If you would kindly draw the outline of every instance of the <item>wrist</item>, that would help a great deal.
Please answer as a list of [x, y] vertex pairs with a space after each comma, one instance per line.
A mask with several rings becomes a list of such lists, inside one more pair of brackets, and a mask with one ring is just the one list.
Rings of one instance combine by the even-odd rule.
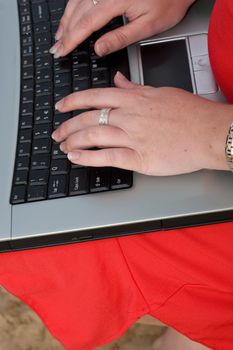
[[206, 157], [205, 161], [206, 165], [202, 168], [204, 168], [215, 170], [230, 170], [229, 165], [227, 161], [225, 149], [226, 149], [226, 142], [230, 127], [233, 121], [233, 106], [227, 105], [218, 105], [217, 108], [214, 108], [212, 116], [210, 116], [208, 130], [206, 134], [205, 141], [205, 157]]

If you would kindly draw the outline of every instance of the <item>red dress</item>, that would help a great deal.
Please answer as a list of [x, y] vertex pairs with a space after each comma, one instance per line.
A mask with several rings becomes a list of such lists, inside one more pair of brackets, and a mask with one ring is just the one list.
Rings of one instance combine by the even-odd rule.
[[[25, 302], [36, 311], [53, 335], [69, 350], [90, 350], [118, 338], [142, 315], [149, 313], [189, 337], [214, 349], [233, 350], [233, 223], [228, 223], [203, 227], [159, 232], [80, 244], [12, 253], [0, 254], [0, 284]], [[233, 103], [233, 0], [219, 0], [216, 4], [210, 28], [210, 50], [212, 62], [216, 76], [225, 93]]]

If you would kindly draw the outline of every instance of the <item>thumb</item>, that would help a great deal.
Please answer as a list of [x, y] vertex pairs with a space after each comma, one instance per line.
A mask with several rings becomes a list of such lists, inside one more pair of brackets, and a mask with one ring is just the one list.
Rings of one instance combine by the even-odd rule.
[[139, 86], [139, 85], [134, 83], [130, 81], [119, 71], [118, 71], [115, 76], [114, 79], [115, 86], [119, 88], [126, 89], [132, 89]]
[[97, 41], [95, 45], [95, 52], [100, 56], [104, 56], [111, 53], [123, 48], [147, 36], [147, 32], [142, 31], [143, 26], [145, 26], [144, 19], [143, 17], [137, 19], [107, 33], [101, 36]]

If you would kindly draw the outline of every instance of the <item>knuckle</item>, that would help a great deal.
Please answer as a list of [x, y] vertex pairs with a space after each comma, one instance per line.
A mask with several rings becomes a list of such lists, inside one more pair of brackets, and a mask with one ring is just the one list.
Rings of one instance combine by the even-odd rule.
[[124, 34], [123, 28], [121, 28], [117, 29], [114, 33], [113, 31], [116, 40], [120, 45], [120, 47], [122, 47], [126, 46], [128, 42], [128, 38], [125, 33]]
[[88, 142], [92, 143], [94, 140], [95, 142], [98, 137], [98, 133], [97, 129], [93, 128], [92, 128], [88, 130], [87, 133], [86, 138]]
[[116, 151], [112, 149], [112, 150], [107, 151], [106, 149], [105, 156], [106, 160], [106, 164], [112, 165], [116, 164], [117, 160], [117, 155]]
[[91, 15], [86, 15], [85, 17], [84, 15], [80, 21], [79, 25], [80, 29], [91, 31], [94, 29], [93, 26], [93, 19]]

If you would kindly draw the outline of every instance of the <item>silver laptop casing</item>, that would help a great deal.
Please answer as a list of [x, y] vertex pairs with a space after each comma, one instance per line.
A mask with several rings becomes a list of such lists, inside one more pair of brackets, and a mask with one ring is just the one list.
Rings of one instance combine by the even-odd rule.
[[[11, 189], [15, 157], [18, 122], [20, 91], [20, 50], [18, 17], [16, 0], [0, 0], [0, 39], [1, 45], [0, 68], [0, 104], [1, 108], [0, 117], [1, 126], [0, 131], [1, 150], [0, 155], [0, 250], [7, 250], [66, 243], [76, 242], [114, 236], [193, 225], [197, 225], [233, 219], [233, 189], [232, 182], [233, 178], [231, 172], [211, 171], [202, 171], [186, 175], [166, 177], [149, 177], [134, 173], [134, 183], [132, 189], [109, 192], [16, 205], [10, 205], [9, 201]], [[210, 0], [199, 0], [191, 9], [183, 21], [176, 27], [155, 37], [128, 48], [131, 77], [133, 81], [143, 83], [143, 78], [140, 57], [140, 45], [169, 40], [185, 38], [190, 51], [189, 43], [190, 37], [207, 34], [209, 18], [214, 2]], [[213, 93], [203, 94], [208, 98], [218, 101], [225, 101], [222, 93], [218, 90]], [[193, 85], [196, 90], [195, 80], [192, 73]], [[191, 66], [193, 59], [189, 57]]]

